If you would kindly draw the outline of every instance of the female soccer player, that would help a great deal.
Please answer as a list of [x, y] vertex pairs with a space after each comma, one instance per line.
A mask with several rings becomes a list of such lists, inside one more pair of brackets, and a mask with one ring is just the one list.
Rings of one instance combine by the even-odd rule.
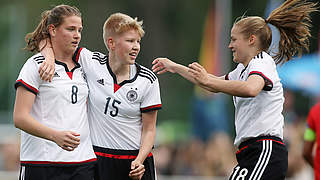
[[[199, 64], [195, 62], [191, 64], [187, 67], [173, 62], [166, 58], [159, 58], [154, 60], [152, 69], [160, 74], [166, 72], [177, 73], [197, 85], [207, 90], [214, 92], [221, 92], [232, 95], [235, 107], [235, 119], [236, 133], [235, 144], [239, 149], [236, 154], [238, 163], [230, 177], [231, 180], [248, 179], [252, 180], [263, 179], [285, 179], [288, 163], [287, 150], [283, 142], [283, 130], [284, 122], [282, 114], [282, 108], [284, 100], [283, 93], [283, 89], [276, 68], [276, 63], [284, 63], [290, 60], [297, 52], [301, 55], [303, 48], [308, 49], [308, 42], [310, 22], [310, 13], [316, 11], [316, 4], [302, 0], [287, 0], [279, 7], [273, 11], [267, 19], [255, 16], [249, 17], [243, 17], [235, 22], [231, 30], [231, 40], [229, 47], [233, 53], [233, 61], [239, 63], [236, 69], [222, 77], [217, 77], [207, 73], [205, 69]], [[272, 40], [271, 33], [268, 23], [273, 25], [278, 28], [280, 32], [279, 53], [273, 59], [267, 52]]]
[[52, 49], [56, 58], [55, 65], [56, 70], [51, 84], [41, 80], [38, 73], [38, 69], [44, 58], [39, 52], [27, 60], [20, 72], [19, 76], [15, 84], [16, 89], [16, 98], [13, 116], [15, 126], [21, 130], [21, 147], [20, 156], [21, 166], [19, 180], [33, 180], [37, 179], [46, 180], [86, 180], [93, 179], [94, 175], [94, 162], [96, 162], [96, 157], [93, 150], [90, 137], [86, 103], [88, 95], [88, 88], [81, 68], [77, 61], [77, 56], [73, 56], [81, 39], [82, 23], [81, 14], [77, 8], [66, 5], [59, 5], [50, 10], [43, 12], [41, 21], [34, 32], [27, 34], [26, 38], [27, 44], [26, 49], [32, 51], [39, 51], [38, 47], [41, 40], [51, 38]]
[[[140, 41], [144, 34], [142, 23], [122, 13], [114, 13], [106, 21], [103, 28], [103, 36], [104, 42], [109, 52], [108, 56], [102, 54], [98, 52], [92, 52], [84, 48], [78, 48], [80, 55], [79, 62], [82, 66], [86, 75], [89, 88], [89, 117], [91, 136], [95, 153], [98, 158], [95, 178], [99, 180], [106, 179], [119, 179], [124, 180], [132, 178], [135, 179], [154, 180], [156, 177], [153, 157], [151, 153], [155, 138], [156, 126], [157, 110], [161, 108], [161, 103], [158, 79], [152, 71], [134, 62], [140, 51]], [[52, 59], [50, 49], [44, 49], [49, 61]], [[46, 68], [39, 71], [47, 71]]]

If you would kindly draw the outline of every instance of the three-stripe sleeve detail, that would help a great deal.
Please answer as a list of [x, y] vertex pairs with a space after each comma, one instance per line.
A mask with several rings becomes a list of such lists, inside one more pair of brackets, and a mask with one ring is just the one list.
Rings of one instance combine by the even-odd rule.
[[104, 55], [98, 52], [93, 52], [92, 60], [93, 59], [99, 61], [99, 62], [101, 65], [106, 64], [108, 60], [108, 56], [106, 55]]
[[139, 74], [141, 76], [146, 78], [150, 80], [151, 83], [153, 83], [157, 78], [153, 72], [148, 69], [141, 66], [140, 66], [141, 68]]
[[45, 57], [41, 55], [33, 58], [37, 63], [37, 64], [41, 64], [45, 59]]

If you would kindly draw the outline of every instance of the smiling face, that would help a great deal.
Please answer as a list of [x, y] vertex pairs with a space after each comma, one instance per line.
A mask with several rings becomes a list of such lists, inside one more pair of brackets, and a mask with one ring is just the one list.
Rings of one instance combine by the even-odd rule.
[[249, 39], [244, 36], [241, 32], [239, 27], [234, 25], [231, 31], [231, 39], [228, 47], [232, 50], [233, 56], [233, 61], [239, 63], [243, 63], [248, 60], [249, 54], [248, 50], [250, 49], [249, 46]]
[[51, 27], [50, 33], [51, 37], [52, 44], [54, 48], [54, 52], [59, 51], [63, 53], [73, 54], [74, 52], [77, 48], [79, 44], [81, 39], [82, 25], [82, 21], [81, 17], [74, 15], [72, 16], [64, 17], [63, 21], [58, 27], [54, 27], [54, 25], [50, 25]]
[[140, 51], [140, 44], [141, 38], [138, 31], [134, 29], [131, 29], [113, 37], [113, 42], [111, 48], [111, 50], [117, 58], [117, 59], [121, 61], [122, 64], [134, 64], [137, 57]]

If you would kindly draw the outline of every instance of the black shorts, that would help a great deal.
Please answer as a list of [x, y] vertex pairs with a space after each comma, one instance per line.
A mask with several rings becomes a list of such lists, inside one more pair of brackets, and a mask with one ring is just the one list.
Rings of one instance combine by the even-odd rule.
[[37, 166], [21, 165], [20, 170], [19, 180], [93, 180], [94, 178], [94, 164], [96, 163], [90, 163], [88, 164], [81, 165], [63, 166]]
[[260, 136], [262, 137], [253, 138], [246, 141], [240, 144], [238, 152], [236, 154], [238, 165], [234, 169], [229, 179], [230, 180], [284, 180], [285, 178], [288, 167], [288, 154], [286, 146], [280, 138], [271, 136]]
[[[96, 165], [95, 176], [95, 180], [133, 180], [129, 177], [129, 173], [131, 170], [131, 162], [135, 159], [138, 154], [139, 150], [119, 150], [104, 148], [93, 146], [96, 155], [98, 160]], [[151, 152], [144, 162], [145, 172], [141, 180], [156, 180], [156, 175], [153, 156]]]

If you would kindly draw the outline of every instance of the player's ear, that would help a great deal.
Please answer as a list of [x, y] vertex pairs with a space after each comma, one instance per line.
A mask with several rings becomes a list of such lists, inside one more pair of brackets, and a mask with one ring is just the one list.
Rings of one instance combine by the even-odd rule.
[[49, 29], [49, 33], [51, 37], [54, 37], [56, 33], [56, 29], [54, 25], [52, 24], [50, 24], [48, 28]]
[[113, 38], [112, 37], [108, 37], [107, 39], [107, 43], [108, 47], [110, 50], [114, 50], [115, 48], [115, 42]]
[[249, 40], [249, 44], [251, 45], [255, 44], [257, 40], [257, 36], [253, 35], [250, 35]]

